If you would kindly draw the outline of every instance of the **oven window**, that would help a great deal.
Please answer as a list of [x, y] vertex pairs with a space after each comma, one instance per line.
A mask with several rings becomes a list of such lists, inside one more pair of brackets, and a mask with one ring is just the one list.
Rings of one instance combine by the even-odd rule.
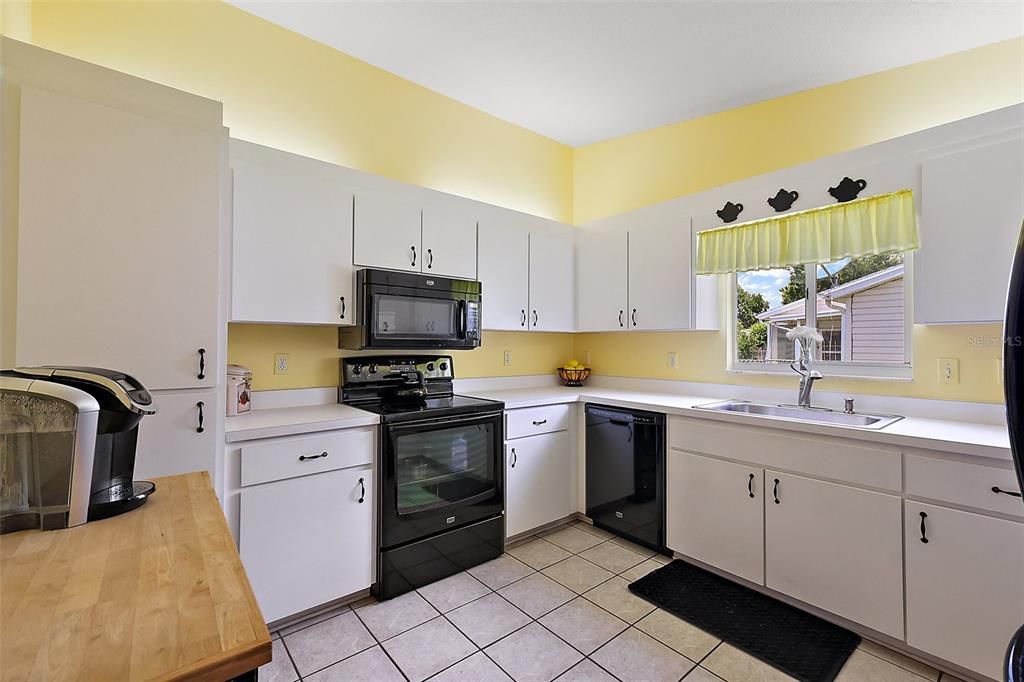
[[429, 339], [434, 338], [447, 339], [456, 337], [456, 323], [458, 304], [454, 299], [419, 297], [403, 295], [379, 294], [374, 296], [375, 300], [374, 332], [377, 337], [401, 339]]
[[394, 437], [394, 451], [397, 463], [397, 504], [399, 513], [408, 513], [437, 507], [461, 501], [492, 490], [496, 487], [494, 466], [495, 462], [494, 421], [484, 423], [462, 424], [427, 430], [402, 433]]

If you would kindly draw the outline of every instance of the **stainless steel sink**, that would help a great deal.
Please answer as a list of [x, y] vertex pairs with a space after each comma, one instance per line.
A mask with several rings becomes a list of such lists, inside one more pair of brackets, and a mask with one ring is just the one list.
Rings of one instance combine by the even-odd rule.
[[839, 412], [826, 408], [806, 408], [793, 405], [779, 405], [761, 404], [744, 401], [731, 400], [695, 406], [699, 409], [723, 412], [746, 414], [771, 419], [827, 424], [873, 429], [881, 429], [903, 418], [902, 416]]

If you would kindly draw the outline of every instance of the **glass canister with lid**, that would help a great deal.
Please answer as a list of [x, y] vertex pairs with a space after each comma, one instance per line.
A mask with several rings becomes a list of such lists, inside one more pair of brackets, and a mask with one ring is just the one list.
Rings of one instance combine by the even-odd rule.
[[227, 368], [227, 391], [226, 410], [227, 416], [234, 416], [251, 412], [251, 394], [252, 372], [244, 366], [229, 364]]

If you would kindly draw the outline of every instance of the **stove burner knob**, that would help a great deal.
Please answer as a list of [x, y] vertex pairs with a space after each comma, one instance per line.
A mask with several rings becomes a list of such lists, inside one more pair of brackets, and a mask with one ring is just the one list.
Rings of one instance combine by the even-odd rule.
[[448, 369], [448, 364], [445, 362], [441, 362], [439, 368], [442, 372], [446, 372]]
[[356, 376], [360, 375], [362, 371], [362, 367], [359, 365], [354, 365], [351, 370], [353, 375]]
[[378, 369], [376, 364], [372, 364], [370, 366], [369, 364], [368, 372], [371, 374], [376, 374]]
[[433, 363], [429, 363], [425, 366], [428, 372], [433, 372], [435, 367]]

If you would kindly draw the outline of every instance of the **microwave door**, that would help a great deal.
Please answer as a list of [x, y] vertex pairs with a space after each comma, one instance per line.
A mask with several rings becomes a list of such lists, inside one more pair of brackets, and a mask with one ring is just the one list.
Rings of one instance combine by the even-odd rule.
[[457, 338], [459, 322], [458, 302], [448, 298], [438, 298], [400, 294], [375, 294], [373, 304], [373, 336], [379, 340], [410, 341], [442, 341]]

